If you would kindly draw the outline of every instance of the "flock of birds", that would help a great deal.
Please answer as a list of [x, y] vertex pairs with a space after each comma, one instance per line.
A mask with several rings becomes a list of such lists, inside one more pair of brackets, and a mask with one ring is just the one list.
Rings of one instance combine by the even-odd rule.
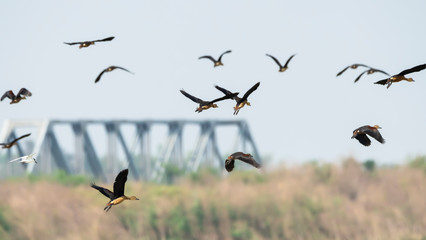
[[[210, 101], [205, 101], [190, 94], [183, 90], [179, 90], [183, 95], [199, 105], [195, 111], [199, 113], [210, 108], [218, 108], [216, 103], [228, 99], [235, 100], [236, 104], [234, 107], [234, 115], [237, 115], [242, 107], [246, 105], [251, 106], [248, 97], [260, 87], [260, 82], [256, 82], [240, 99], [239, 92], [232, 92], [222, 87], [216, 85], [215, 88], [225, 95]], [[415, 82], [412, 78], [404, 77], [406, 75], [426, 69], [426, 64], [419, 65], [401, 72], [392, 76], [382, 70], [362, 64], [353, 64], [346, 67], [336, 75], [339, 76], [349, 69], [356, 69], [359, 67], [367, 68], [354, 80], [355, 84], [365, 74], [381, 73], [389, 77], [382, 80], [375, 82], [375, 84], [386, 85], [388, 89], [393, 83], [402, 81]], [[107, 211], [113, 206], [121, 203], [126, 200], [140, 200], [134, 196], [128, 197], [124, 194], [125, 184], [127, 180], [128, 169], [124, 169], [118, 174], [113, 185], [113, 192], [105, 188], [99, 186], [92, 183], [91, 187], [97, 190], [105, 196], [110, 199], [104, 210]], [[372, 137], [382, 144], [386, 142], [378, 130], [381, 128], [377, 125], [372, 126], [367, 125], [354, 129], [352, 137], [358, 140], [363, 146], [371, 146], [371, 141], [368, 136]], [[256, 168], [261, 168], [261, 165], [255, 160], [251, 154], [240, 152], [235, 152], [229, 156], [225, 161], [225, 169], [230, 173], [234, 168], [235, 160], [240, 160]], [[32, 96], [31, 92], [25, 88], [21, 88], [16, 96], [12, 90], [5, 91], [0, 100], [3, 101], [6, 97], [11, 100], [10, 104], [16, 104], [25, 99]], [[112, 41], [115, 37], [109, 37], [103, 39], [90, 41], [63, 43], [69, 45], [79, 45], [79, 48], [86, 48], [98, 42], [103, 42]], [[11, 160], [10, 162], [18, 162], [27, 164], [32, 162], [37, 163], [36, 158], [36, 152], [32, 154]], [[221, 54], [217, 60], [211, 56], [202, 56], [198, 59], [207, 59], [212, 61], [214, 67], [223, 66], [222, 57], [226, 54], [233, 52], [229, 50]], [[279, 72], [284, 72], [288, 69], [288, 65], [295, 55], [290, 56], [283, 66], [273, 55], [265, 54], [269, 57], [279, 66]], [[109, 66], [100, 73], [95, 80], [95, 83], [99, 82], [104, 73], [119, 69], [133, 74], [132, 72], [122, 67], [116, 66]], [[18, 141], [31, 135], [30, 133], [19, 137], [9, 142], [0, 144], [4, 148], [10, 148], [16, 145]]]
[[[387, 89], [393, 84], [391, 83], [399, 82], [404, 80], [410, 82], [414, 82], [414, 79], [405, 77], [405, 75], [415, 72], [418, 72], [426, 69], [426, 64], [423, 64], [404, 70], [397, 74], [391, 76], [387, 73], [385, 71], [362, 64], [353, 64], [346, 67], [338, 73], [337, 72], [336, 78], [342, 74], [349, 69], [357, 69], [358, 67], [362, 67], [367, 68], [354, 80], [354, 84], [355, 83], [360, 80], [360, 79], [365, 73], [370, 74], [376, 73], [376, 72], [384, 74], [388, 76], [387, 78], [376, 82], [373, 84], [387, 85]], [[371, 136], [379, 142], [383, 144], [385, 143], [385, 139], [381, 135], [378, 129], [381, 129], [381, 127], [377, 125], [372, 126], [366, 125], [354, 130], [351, 138], [357, 139], [362, 145], [367, 146], [371, 146], [371, 141], [367, 135]]]
[[372, 74], [376, 72], [382, 73], [390, 77], [387, 78], [376, 82], [373, 84], [387, 85], [387, 89], [388, 88], [395, 82], [399, 82], [404, 80], [410, 82], [414, 82], [413, 78], [408, 78], [404, 76], [406, 75], [414, 72], [418, 72], [423, 70], [426, 69], [426, 64], [419, 65], [402, 71], [400, 73], [390, 76], [389, 74], [382, 70], [370, 67], [366, 65], [362, 64], [353, 64], [345, 68], [335, 76], [339, 76], [344, 73], [347, 69], [351, 68], [352, 69], [356, 69], [359, 67], [364, 67], [368, 69], [364, 71], [354, 80], [355, 84], [365, 73], [370, 74]]

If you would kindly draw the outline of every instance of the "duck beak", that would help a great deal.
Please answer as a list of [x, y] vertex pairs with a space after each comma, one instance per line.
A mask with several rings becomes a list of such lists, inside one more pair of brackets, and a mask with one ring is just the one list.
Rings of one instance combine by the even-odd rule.
[[36, 158], [35, 160], [34, 158], [34, 162], [37, 164]]

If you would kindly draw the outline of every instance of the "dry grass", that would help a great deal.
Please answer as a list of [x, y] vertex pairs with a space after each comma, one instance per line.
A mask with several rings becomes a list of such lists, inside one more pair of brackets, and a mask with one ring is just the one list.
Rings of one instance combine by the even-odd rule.
[[380, 168], [373, 172], [365, 171], [355, 160], [350, 159], [343, 162], [341, 166], [309, 164], [298, 168], [284, 168], [270, 173], [246, 172], [234, 172], [224, 179], [210, 174], [203, 174], [194, 178], [187, 177], [180, 179], [179, 183], [170, 186], [142, 183], [130, 183], [125, 190], [130, 194], [141, 197], [141, 201], [129, 202], [113, 207], [107, 214], [102, 211], [107, 199], [86, 185], [66, 186], [47, 180], [34, 183], [25, 180], [1, 182], [0, 193], [2, 200], [0, 204], [0, 239], [182, 239], [349, 239], [353, 240], [376, 239], [426, 239], [426, 174], [422, 169], [406, 167]]

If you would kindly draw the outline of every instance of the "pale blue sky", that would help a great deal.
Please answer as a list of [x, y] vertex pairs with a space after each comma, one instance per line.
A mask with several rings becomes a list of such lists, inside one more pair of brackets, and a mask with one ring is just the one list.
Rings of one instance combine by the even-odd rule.
[[[372, 83], [383, 78], [381, 74], [365, 76], [356, 84], [352, 82], [361, 71], [349, 70], [339, 78], [334, 77], [341, 69], [353, 63], [363, 63], [395, 74], [403, 70], [426, 62], [425, 1], [237, 1], [163, 1], [0, 1], [0, 92], [27, 87], [34, 95], [28, 100], [16, 105], [10, 105], [4, 101], [0, 103], [0, 125], [7, 118], [42, 119], [46, 118], [97, 119], [121, 118], [140, 119], [247, 119], [261, 153], [272, 155], [274, 160], [288, 162], [311, 160], [335, 161], [345, 156], [354, 156], [361, 160], [372, 158], [382, 163], [403, 162], [407, 157], [426, 153], [426, 110], [426, 71], [409, 75], [417, 81], [396, 83], [388, 90]], [[219, 103], [219, 108], [206, 111], [198, 114], [194, 112], [196, 105], [178, 93], [182, 88], [202, 99], [212, 99], [222, 95], [212, 87], [216, 84], [234, 91], [244, 92], [259, 80], [262, 84], [250, 98], [252, 105], [241, 110], [238, 116], [232, 116], [232, 102]], [[380, 124], [386, 144], [382, 145], [375, 141], [367, 148], [350, 138], [354, 129], [365, 124]], [[85, 49], [62, 44], [66, 42], [100, 39], [109, 36], [117, 37], [112, 42], [100, 43]], [[207, 60], [198, 60], [198, 56], [210, 54], [216, 57], [229, 48], [234, 52], [223, 57], [224, 66], [216, 68]], [[92, 83], [101, 70], [111, 65], [117, 65], [129, 69], [135, 76], [119, 70], [106, 74], [98, 84]], [[286, 73], [279, 73], [276, 64], [264, 54], [272, 54], [284, 63], [291, 54], [296, 53]]]

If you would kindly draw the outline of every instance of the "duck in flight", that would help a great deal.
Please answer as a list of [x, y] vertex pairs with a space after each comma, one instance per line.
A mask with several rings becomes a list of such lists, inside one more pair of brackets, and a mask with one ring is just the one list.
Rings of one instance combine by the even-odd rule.
[[10, 142], [6, 143], [0, 143], [0, 147], [1, 145], [3, 149], [8, 149], [17, 144], [17, 140], [18, 141], [23, 138], [27, 137], [31, 135], [31, 133], [27, 134], [26, 134], [17, 138]]
[[[239, 103], [243, 103], [243, 101], [245, 105], [251, 106], [250, 102], [246, 100], [244, 101], [240, 100], [243, 98], [241, 98], [236, 95], [232, 98], [231, 99], [235, 100], [237, 104], [238, 107]], [[230, 95], [233, 94], [233, 93], [226, 89], [219, 86], [215, 85], [215, 88], [222, 92], [222, 93], [226, 95]], [[234, 106], [234, 110], [235, 111], [235, 108]], [[234, 112], [234, 114], [236, 113]], [[248, 95], [247, 96], [248, 98]]]
[[387, 85], [387, 89], [388, 88], [395, 82], [399, 82], [403, 80], [405, 80], [409, 82], [413, 82], [415, 81], [411, 78], [408, 78], [404, 76], [406, 75], [414, 72], [418, 72], [423, 70], [426, 69], [426, 64], [422, 64], [409, 69], [403, 71], [398, 74], [392, 76], [386, 79], [381, 80], [377, 82], [374, 84]]
[[127, 182], [128, 169], [125, 169], [120, 172], [116, 177], [113, 187], [113, 192], [105, 188], [98, 186], [93, 183], [92, 182], [91, 187], [97, 190], [103, 194], [105, 196], [111, 200], [109, 201], [104, 209], [107, 212], [113, 205], [117, 205], [121, 203], [126, 200], [139, 200], [138, 198], [134, 196], [128, 197], [124, 195], [125, 186], [126, 180]]
[[209, 55], [199, 57], [199, 59], [203, 59], [203, 58], [211, 60], [214, 63], [214, 67], [221, 66], [223, 66], [223, 64], [221, 60], [223, 55], [233, 52], [230, 50], [227, 51], [221, 54], [219, 58], [217, 59], [219, 60], [215, 60], [212, 56], [207, 56]]
[[83, 48], [88, 47], [95, 44], [95, 42], [102, 42], [111, 41], [115, 38], [113, 37], [108, 37], [108, 38], [97, 40], [90, 41], [78, 42], [72, 42], [70, 43], [64, 42], [64, 44], [73, 45], [79, 44], [79, 49]]
[[242, 152], [236, 152], [228, 156], [228, 157], [225, 161], [225, 169], [229, 172], [231, 172], [234, 168], [234, 164], [235, 160], [240, 160], [244, 162], [253, 166], [254, 167], [259, 168], [262, 166], [258, 163], [257, 163], [251, 154], [246, 154]]
[[355, 83], [360, 80], [361, 77], [366, 73], [368, 74], [366, 75], [374, 74], [372, 73], [378, 72], [382, 73], [386, 75], [390, 76], [389, 74], [379, 69], [371, 68], [370, 68], [366, 70], [361, 73], [354, 81], [354, 83]]
[[185, 96], [190, 99], [194, 102], [198, 103], [199, 105], [195, 111], [199, 113], [210, 108], [215, 108], [219, 107], [214, 103], [216, 102], [224, 100], [233, 98], [239, 94], [240, 93], [233, 93], [227, 94], [223, 97], [215, 99], [211, 101], [205, 101], [195, 97], [182, 90], [179, 91]]
[[[236, 105], [234, 108], [234, 115], [236, 115], [238, 114], [240, 109], [244, 107], [246, 105], [251, 106], [250, 102], [248, 102], [248, 96], [258, 88], [260, 84], [260, 82], [258, 82], [245, 93], [242, 98], [234, 98], [236, 101]], [[217, 88], [217, 89], [221, 90], [218, 88]]]
[[9, 162], [13, 162], [18, 161], [21, 163], [28, 163], [26, 164], [33, 162], [37, 163], [36, 159], [35, 157], [36, 153], [32, 153], [32, 154], [25, 156], [20, 157], [9, 161]]
[[102, 76], [105, 72], [110, 72], [116, 69], [120, 69], [128, 72], [132, 74], [133, 74], [133, 73], [126, 69], [118, 66], [109, 66], [109, 67], [103, 70], [98, 76], [95, 81], [96, 84], [99, 80], [100, 82], [100, 80]]
[[337, 73], [336, 77], [339, 76], [344, 73], [347, 69], [351, 68], [352, 69], [357, 69], [359, 67], [363, 67], [370, 68], [369, 66], [362, 64], [353, 64], [349, 66], [348, 66], [338, 73]]
[[352, 139], [355, 138], [363, 145], [366, 146], [370, 146], [371, 142], [367, 135], [371, 136], [372, 137], [384, 145], [385, 141], [378, 130], [379, 129], [381, 129], [381, 127], [377, 125], [371, 126], [367, 125], [354, 129]]
[[32, 96], [32, 93], [25, 88], [21, 88], [17, 95], [14, 94], [12, 90], [6, 91], [1, 98], [0, 101], [3, 101], [6, 97], [10, 99], [11, 100], [10, 104], [15, 104], [20, 102], [22, 100], [27, 98], [25, 97], [29, 97]]
[[283, 72], [287, 70], [288, 69], [288, 65], [290, 61], [290, 60], [296, 55], [294, 54], [291, 56], [289, 58], [285, 64], [286, 65], [281, 65], [281, 63], [274, 57], [272, 55], [266, 54], [266, 56], [268, 56], [272, 58], [276, 63], [279, 67], [279, 72]]

